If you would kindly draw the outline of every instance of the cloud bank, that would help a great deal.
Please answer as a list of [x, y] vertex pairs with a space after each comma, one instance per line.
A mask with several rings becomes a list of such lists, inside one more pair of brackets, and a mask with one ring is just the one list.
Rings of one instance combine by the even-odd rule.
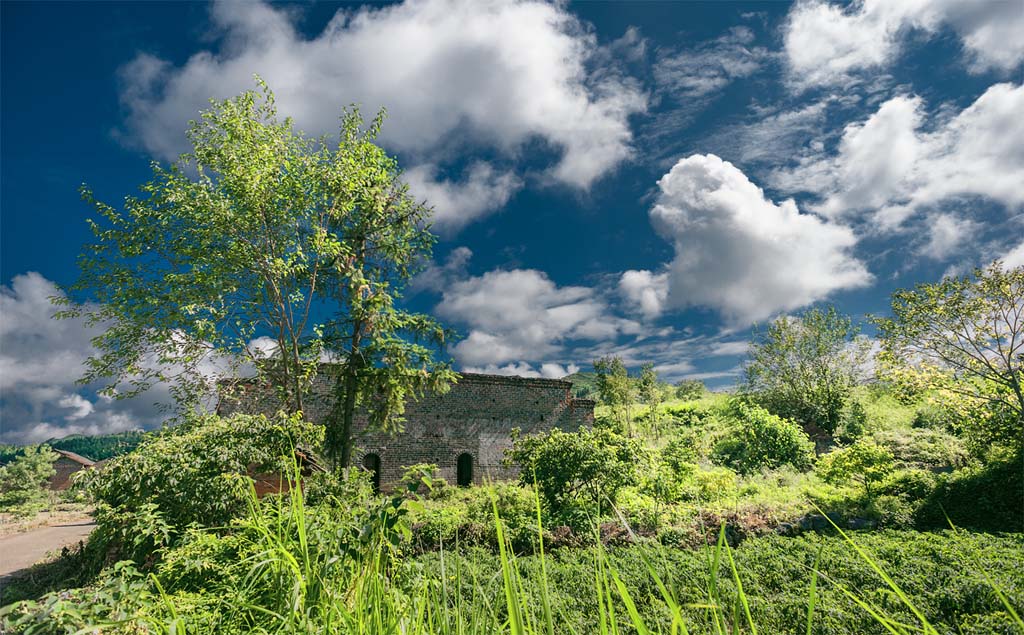
[[915, 212], [932, 209], [945, 202], [971, 197], [990, 199], [1011, 208], [1024, 205], [1024, 143], [1024, 116], [1024, 86], [1004, 83], [993, 85], [961, 112], [945, 110], [929, 122], [921, 97], [900, 95], [885, 102], [866, 120], [847, 125], [834, 155], [824, 151], [804, 157], [796, 168], [775, 171], [770, 179], [773, 185], [790, 192], [805, 191], [817, 194], [821, 200], [813, 209], [833, 219], [850, 218], [865, 213], [883, 229], [895, 229]]
[[1024, 60], [1024, 12], [1018, 2], [1010, 1], [965, 2], [961, 0], [860, 0], [846, 7], [819, 0], [799, 2], [790, 13], [784, 29], [784, 50], [792, 81], [801, 87], [846, 83], [860, 71], [883, 69], [894, 62], [899, 55], [902, 43], [913, 32], [932, 38], [948, 28], [956, 33], [963, 48], [969, 70], [976, 73], [993, 70], [1010, 73]]
[[260, 3], [214, 3], [210, 16], [220, 48], [194, 54], [180, 67], [150, 55], [140, 55], [121, 70], [122, 96], [129, 134], [154, 155], [169, 160], [186, 148], [182, 130], [212, 96], [223, 99], [253, 87], [253, 73], [259, 74], [274, 88], [280, 110], [294, 117], [299, 127], [313, 134], [334, 133], [341, 107], [354, 102], [371, 111], [384, 106], [390, 115], [381, 140], [389, 148], [406, 154], [413, 167], [409, 176], [414, 192], [437, 206], [438, 220], [451, 229], [500, 207], [519, 186], [518, 179], [496, 165], [478, 163], [459, 181], [435, 178], [440, 161], [462, 151], [483, 149], [498, 163], [517, 163], [526, 145], [540, 142], [558, 155], [548, 168], [550, 180], [583, 189], [633, 155], [629, 116], [646, 109], [646, 97], [634, 83], [616, 72], [591, 73], [589, 63], [601, 50], [592, 31], [561, 5], [538, 1], [488, 0], [467, 3], [450, 0], [409, 0], [403, 4], [339, 11], [319, 35], [308, 39], [296, 30], [294, 12]]
[[87, 327], [83, 320], [53, 320], [52, 316], [55, 309], [48, 298], [62, 294], [57, 286], [37, 273], [32, 272], [13, 277], [9, 286], [0, 287], [0, 388], [0, 417], [3, 423], [0, 433], [0, 443], [33, 443], [71, 434], [100, 434], [159, 426], [166, 415], [154, 404], [171, 402], [167, 390], [158, 387], [132, 400], [117, 401], [95, 397], [96, 386], [78, 386], [75, 381], [85, 372], [84, 362], [94, 351], [90, 339], [100, 333], [100, 327]]

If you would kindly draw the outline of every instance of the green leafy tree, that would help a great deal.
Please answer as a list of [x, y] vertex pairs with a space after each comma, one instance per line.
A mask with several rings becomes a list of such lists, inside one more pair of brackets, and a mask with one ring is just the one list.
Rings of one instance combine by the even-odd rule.
[[641, 401], [648, 406], [648, 419], [651, 424], [657, 426], [658, 407], [663, 400], [664, 394], [658, 380], [658, 376], [652, 363], [647, 363], [641, 366], [640, 374], [636, 382], [636, 391]]
[[948, 277], [937, 283], [917, 285], [914, 289], [896, 291], [892, 297], [892, 318], [874, 318], [881, 337], [882, 349], [879, 358], [883, 376], [897, 384], [934, 392], [943, 406], [956, 411], [960, 419], [975, 422], [969, 430], [982, 442], [995, 441], [1009, 444], [1018, 448], [1024, 447], [1024, 267], [1008, 268], [997, 261], [964, 277]]
[[836, 450], [821, 457], [817, 466], [817, 471], [822, 478], [831, 483], [840, 484], [855, 482], [864, 487], [867, 498], [872, 498], [874, 485], [883, 481], [895, 469], [895, 461], [892, 453], [886, 448], [868, 439], [862, 439], [848, 447]]
[[606, 356], [593, 362], [596, 378], [595, 383], [602, 403], [612, 408], [620, 422], [628, 429], [630, 417], [630, 407], [636, 395], [635, 387], [621, 358], [614, 356]]
[[343, 123], [340, 146], [351, 150], [358, 165], [342, 188], [350, 196], [343, 208], [329, 219], [328, 230], [343, 248], [344, 267], [336, 271], [326, 295], [337, 309], [334, 318], [324, 325], [326, 347], [337, 368], [333, 406], [329, 414], [325, 448], [339, 467], [348, 467], [351, 458], [354, 416], [361, 407], [367, 414], [371, 427], [390, 432], [400, 427], [406, 401], [427, 391], [444, 392], [458, 377], [447, 363], [434, 361], [434, 351], [446, 342], [448, 332], [431, 317], [401, 309], [395, 305], [408, 281], [430, 255], [436, 238], [428, 229], [432, 210], [414, 199], [400, 180], [398, 163], [373, 142], [380, 127], [380, 116], [364, 134], [359, 116], [347, 117]]
[[[302, 397], [323, 348], [312, 319], [312, 308], [332, 272], [344, 269], [345, 246], [329, 231], [330, 218], [352, 198], [346, 184], [360, 167], [351, 147], [343, 144], [333, 152], [325, 141], [308, 138], [294, 128], [290, 119], [279, 119], [271, 90], [261, 82], [262, 93], [248, 91], [235, 98], [216, 102], [188, 127], [187, 136], [193, 149], [168, 167], [152, 163], [153, 178], [140, 187], [141, 195], [127, 197], [121, 210], [98, 200], [83, 186], [83, 196], [100, 216], [90, 222], [96, 241], [87, 246], [79, 262], [82, 275], [72, 289], [96, 302], [71, 306], [58, 317], [85, 317], [88, 323], [107, 327], [93, 342], [99, 353], [88, 360], [83, 382], [108, 381], [104, 394], [119, 398], [134, 396], [160, 381], [170, 384], [178, 403], [190, 408], [211, 390], [210, 364], [219, 365], [226, 376], [241, 363], [256, 363], [281, 390], [286, 411], [302, 410]], [[270, 338], [271, 347], [252, 346], [259, 334]]]
[[25, 447], [23, 452], [6, 465], [0, 467], [0, 505], [7, 509], [15, 509], [19, 508], [23, 511], [33, 511], [47, 499], [48, 480], [56, 474], [54, 463], [59, 456], [46, 445]]
[[557, 429], [541, 434], [522, 437], [515, 433], [513, 448], [506, 453], [506, 460], [520, 468], [520, 480], [525, 484], [536, 484], [545, 501], [554, 512], [562, 511], [575, 502], [587, 502], [602, 510], [615, 501], [617, 494], [623, 487], [638, 482], [640, 460], [643, 450], [639, 443], [607, 429], [584, 429], [574, 432], [567, 432]]
[[734, 406], [734, 419], [738, 425], [721, 441], [717, 444], [713, 452], [715, 460], [743, 473], [748, 473], [763, 469], [773, 469], [787, 464], [802, 470], [810, 467], [814, 454], [814, 446], [804, 431], [795, 423], [772, 414], [763, 408], [738, 402]]
[[812, 309], [795, 318], [786, 316], [779, 317], [763, 332], [755, 331], [755, 337], [745, 369], [745, 379], [740, 391], [753, 401], [782, 417], [796, 421], [812, 434], [821, 431], [832, 434], [840, 423], [843, 411], [861, 372], [867, 353], [867, 345], [849, 318], [838, 313], [833, 306], [826, 309]]
[[699, 380], [684, 380], [677, 383], [675, 387], [675, 395], [678, 399], [691, 400], [700, 398], [707, 390], [703, 382]]
[[187, 411], [211, 391], [212, 369], [219, 366], [218, 376], [230, 375], [242, 364], [253, 365], [279, 391], [280, 403], [287, 412], [301, 412], [305, 395], [326, 354], [335, 360], [336, 407], [328, 423], [327, 449], [341, 467], [349, 463], [355, 409], [366, 408], [372, 425], [391, 430], [400, 424], [404, 400], [427, 390], [444, 390], [455, 377], [448, 364], [435, 362], [432, 354], [446, 340], [446, 331], [429, 317], [400, 310], [394, 304], [418, 264], [428, 259], [435, 239], [429, 230], [430, 209], [411, 198], [401, 181], [397, 162], [375, 144], [384, 113], [366, 127], [357, 110], [343, 112], [339, 139], [310, 138], [278, 116], [272, 92], [260, 81], [261, 90], [212, 104], [186, 133], [194, 149], [169, 167], [153, 164], [153, 178], [118, 209], [96, 200], [87, 189], [83, 193], [102, 218], [92, 224], [96, 239], [80, 260], [82, 276], [73, 289], [96, 302], [69, 306], [60, 317], [84, 316], [88, 323], [107, 327], [93, 342], [100, 353], [89, 359], [83, 382], [107, 381], [105, 393], [120, 398], [138, 394], [158, 382], [170, 383], [179, 407]]

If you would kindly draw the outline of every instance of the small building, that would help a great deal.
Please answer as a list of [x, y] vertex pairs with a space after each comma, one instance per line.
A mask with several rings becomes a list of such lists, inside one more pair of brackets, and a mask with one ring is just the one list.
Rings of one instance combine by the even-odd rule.
[[[262, 497], [266, 495], [287, 492], [290, 486], [289, 480], [290, 476], [276, 471], [270, 472], [260, 471], [251, 466], [247, 473], [253, 480], [254, 488], [257, 496]], [[312, 454], [302, 449], [297, 449], [295, 453], [295, 460], [302, 478], [308, 477], [315, 473], [322, 473], [327, 470], [320, 465]]]
[[78, 454], [64, 450], [54, 449], [54, 451], [58, 456], [53, 465], [57, 473], [49, 480], [49, 488], [55, 490], [64, 490], [71, 486], [71, 475], [83, 469], [96, 467], [96, 462], [89, 459]]
[[[595, 401], [575, 398], [571, 395], [572, 383], [564, 380], [462, 373], [460, 380], [443, 395], [427, 394], [421, 399], [407, 404], [402, 432], [391, 435], [367, 430], [367, 416], [356, 414], [356, 447], [352, 462], [374, 473], [375, 485], [385, 487], [400, 480], [406, 466], [423, 463], [437, 464], [441, 476], [453, 484], [464, 485], [518, 477], [518, 470], [503, 465], [505, 451], [512, 447], [512, 430], [517, 428], [525, 435], [557, 428], [568, 431], [593, 426]], [[226, 415], [235, 412], [273, 414], [277, 409], [272, 387], [249, 382], [220, 397], [217, 412]], [[320, 373], [306, 399], [305, 418], [316, 423], [322, 422], [331, 405], [332, 386], [329, 374]]]

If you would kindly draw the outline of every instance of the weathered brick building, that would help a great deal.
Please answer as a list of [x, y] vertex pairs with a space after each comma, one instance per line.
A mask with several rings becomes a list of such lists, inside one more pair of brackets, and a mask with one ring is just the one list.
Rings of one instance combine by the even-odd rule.
[[[406, 466], [421, 463], [433, 463], [440, 468], [441, 476], [454, 484], [466, 485], [490, 479], [507, 479], [517, 476], [515, 470], [502, 465], [505, 450], [511, 448], [511, 430], [517, 428], [526, 434], [557, 428], [570, 431], [593, 424], [594, 400], [572, 398], [570, 381], [463, 373], [460, 380], [444, 395], [427, 394], [422, 400], [409, 403], [406, 408], [404, 430], [394, 435], [366, 432], [366, 416], [357, 416], [355, 423], [357, 434], [354, 462], [374, 472], [378, 483], [386, 485], [399, 480]], [[269, 388], [249, 385], [236, 397], [223, 396], [218, 407], [220, 413], [242, 412], [271, 414], [276, 408]], [[330, 404], [331, 387], [327, 378], [316, 381], [306, 404], [305, 416], [311, 421], [322, 422]]]
[[81, 470], [94, 467], [97, 464], [92, 460], [72, 452], [61, 450], [53, 450], [59, 456], [54, 462], [55, 475], [50, 478], [49, 485], [50, 489], [57, 490], [64, 490], [71, 486], [71, 475]]

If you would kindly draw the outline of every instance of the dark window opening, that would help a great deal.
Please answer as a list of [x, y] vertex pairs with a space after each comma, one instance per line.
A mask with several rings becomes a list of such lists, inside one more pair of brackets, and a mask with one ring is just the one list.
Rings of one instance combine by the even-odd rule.
[[458, 456], [457, 461], [457, 485], [461, 487], [466, 487], [472, 484], [473, 480], [473, 458], [471, 454], [467, 453], [463, 453]]
[[380, 489], [380, 472], [381, 460], [379, 455], [374, 453], [369, 453], [364, 456], [362, 462], [363, 468], [370, 472], [371, 472], [373, 489], [375, 493], [379, 493]]

